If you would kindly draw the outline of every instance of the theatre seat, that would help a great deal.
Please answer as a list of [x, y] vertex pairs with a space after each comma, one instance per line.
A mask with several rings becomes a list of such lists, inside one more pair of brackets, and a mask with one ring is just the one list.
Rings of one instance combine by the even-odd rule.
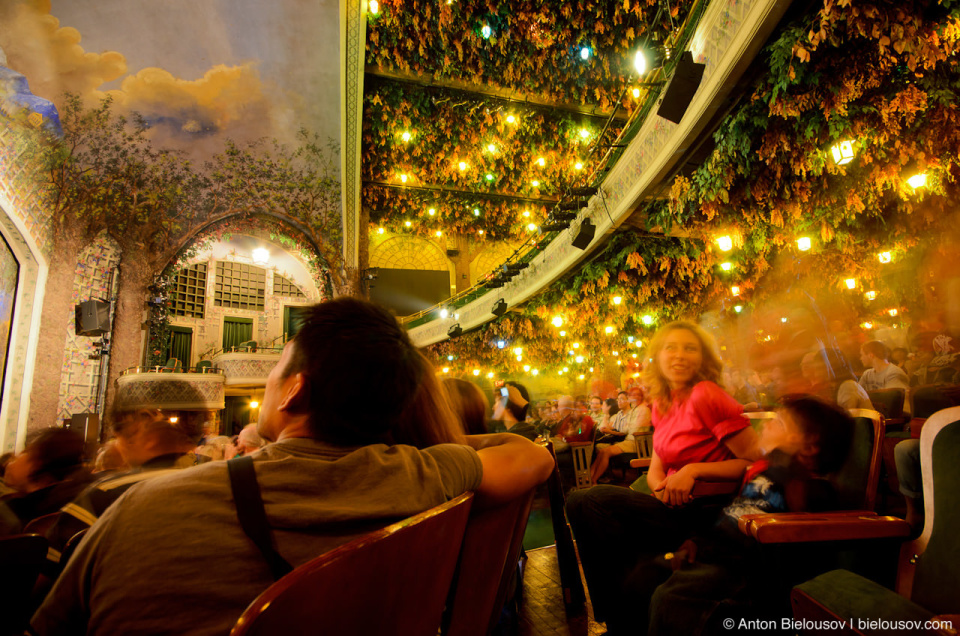
[[320, 633], [330, 635], [375, 634], [379, 636], [437, 636], [473, 498], [472, 493], [467, 493], [444, 504], [354, 540], [297, 568], [261, 593], [243, 613], [231, 631], [231, 636]]
[[508, 599], [512, 582], [521, 585], [518, 568], [523, 539], [535, 492], [532, 488], [527, 494], [496, 506], [481, 508], [474, 505], [468, 522], [441, 632], [446, 636], [481, 636], [492, 632]]
[[923, 478], [925, 513], [924, 529], [919, 538], [902, 545], [895, 592], [846, 570], [830, 571], [795, 587], [791, 595], [794, 615], [797, 619], [820, 620], [855, 620], [846, 633], [865, 634], [879, 632], [859, 619], [889, 620], [927, 620], [937, 615], [951, 615], [954, 630], [960, 627], [960, 542], [960, 452], [960, 407], [953, 407], [937, 412], [926, 421], [921, 437], [921, 466]]
[[32, 613], [31, 597], [35, 583], [46, 560], [48, 542], [44, 537], [33, 533], [8, 536], [0, 538], [0, 573], [0, 634], [22, 634]]

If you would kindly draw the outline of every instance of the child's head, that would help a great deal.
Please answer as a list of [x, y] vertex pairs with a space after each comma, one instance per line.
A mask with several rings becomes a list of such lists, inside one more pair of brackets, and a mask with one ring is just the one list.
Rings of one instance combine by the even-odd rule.
[[812, 396], [783, 397], [777, 410], [778, 418], [765, 421], [760, 441], [761, 446], [766, 453], [776, 448], [783, 452], [796, 457], [798, 461], [814, 473], [823, 475], [835, 472], [841, 468], [849, 452], [853, 436], [853, 421], [845, 411], [836, 405]]

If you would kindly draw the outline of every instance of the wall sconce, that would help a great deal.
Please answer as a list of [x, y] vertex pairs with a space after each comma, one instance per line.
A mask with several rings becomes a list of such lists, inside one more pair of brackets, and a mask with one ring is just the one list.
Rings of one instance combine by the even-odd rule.
[[261, 247], [252, 250], [252, 258], [253, 262], [259, 265], [267, 265], [269, 262], [270, 253], [268, 249]]

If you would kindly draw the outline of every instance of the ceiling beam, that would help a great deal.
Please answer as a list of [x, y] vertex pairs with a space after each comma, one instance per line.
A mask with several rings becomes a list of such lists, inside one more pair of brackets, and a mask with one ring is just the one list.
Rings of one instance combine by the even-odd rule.
[[363, 180], [363, 185], [390, 189], [449, 194], [460, 196], [467, 198], [492, 199], [513, 202], [521, 202], [531, 204], [539, 204], [550, 208], [560, 200], [555, 197], [541, 197], [537, 198], [506, 194], [471, 191], [435, 185], [412, 186], [395, 184], [381, 181]]
[[[599, 119], [609, 119], [612, 111], [577, 104], [556, 102], [544, 99], [538, 96], [505, 89], [500, 89], [449, 79], [439, 80], [409, 73], [383, 69], [372, 65], [367, 65], [365, 71], [367, 77], [415, 85], [424, 88], [433, 88], [457, 91], [465, 94], [506, 103], [523, 105], [530, 108], [552, 111], [559, 111]], [[627, 121], [628, 114], [620, 110], [614, 119], [618, 121]]]

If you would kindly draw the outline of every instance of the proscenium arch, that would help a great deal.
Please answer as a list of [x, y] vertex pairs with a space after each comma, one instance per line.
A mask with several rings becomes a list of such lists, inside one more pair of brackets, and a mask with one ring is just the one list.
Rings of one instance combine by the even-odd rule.
[[283, 215], [267, 211], [257, 211], [226, 214], [210, 220], [199, 226], [181, 241], [174, 255], [159, 274], [173, 274], [172, 268], [183, 256], [186, 251], [199, 240], [203, 239], [206, 234], [211, 234], [221, 226], [230, 225], [238, 234], [244, 230], [244, 224], [258, 217], [277, 223], [279, 228], [303, 245], [309, 248], [319, 264], [323, 280], [317, 281], [317, 286], [326, 298], [333, 298], [333, 288], [330, 272], [332, 268], [316, 241], [312, 237], [308, 229], [299, 222]]

